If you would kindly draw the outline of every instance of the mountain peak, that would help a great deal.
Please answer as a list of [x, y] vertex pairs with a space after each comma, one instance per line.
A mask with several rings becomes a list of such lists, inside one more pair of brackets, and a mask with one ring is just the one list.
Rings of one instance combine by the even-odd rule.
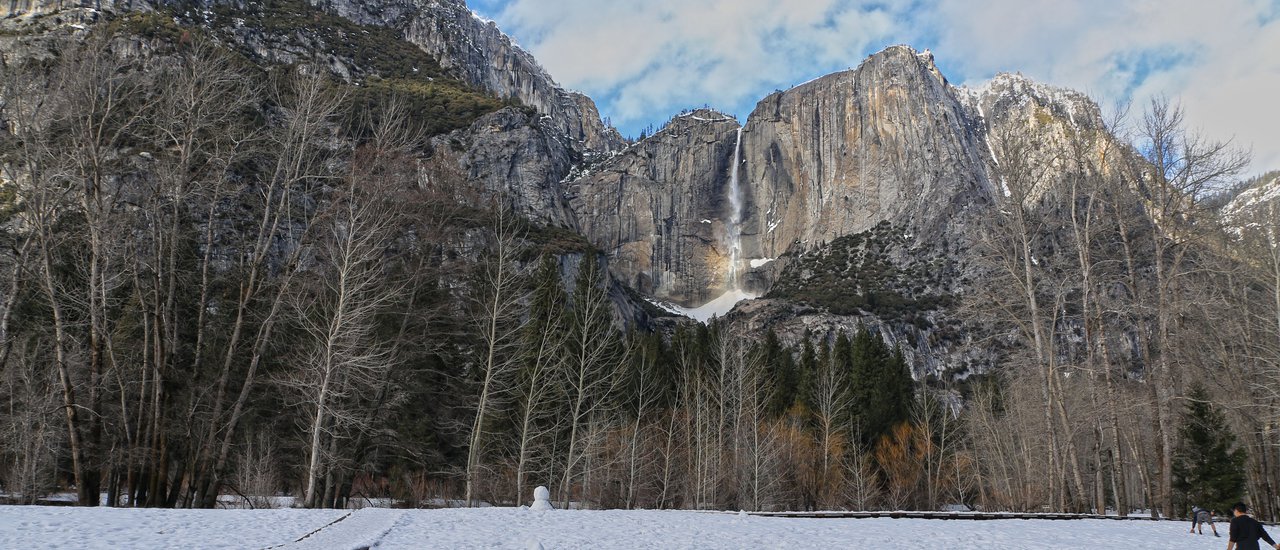
[[968, 107], [974, 110], [979, 117], [1000, 116], [1013, 112], [1033, 115], [1037, 112], [1068, 122], [1074, 126], [1097, 129], [1106, 126], [1101, 109], [1091, 98], [1077, 91], [1040, 82], [1020, 73], [1001, 72], [975, 88], [961, 87], [956, 88], [957, 94]]
[[737, 122], [737, 119], [733, 116], [718, 110], [705, 107], [682, 113], [674, 117], [668, 124], [680, 121], [706, 123]]
[[[924, 53], [907, 44], [894, 44], [886, 47], [868, 56], [868, 60], [875, 58], [892, 56], [896, 55], [911, 56], [922, 56]], [[931, 57], [932, 53], [927, 54]], [[929, 53], [929, 50], [924, 51]]]
[[930, 49], [918, 50], [907, 44], [897, 44], [885, 48], [865, 58], [859, 66], [858, 72], [871, 67], [896, 65], [917, 68], [928, 73], [937, 81], [946, 86], [948, 81], [935, 64], [934, 55]]

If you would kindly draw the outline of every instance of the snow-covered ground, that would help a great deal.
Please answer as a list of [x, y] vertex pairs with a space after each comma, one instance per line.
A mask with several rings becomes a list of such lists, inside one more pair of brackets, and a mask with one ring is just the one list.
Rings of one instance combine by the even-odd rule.
[[22, 506], [2, 506], [0, 510], [0, 547], [16, 549], [88, 549], [165, 548], [262, 548], [292, 542], [312, 531], [344, 515], [346, 511], [285, 509], [265, 510], [191, 510]]
[[1053, 549], [1120, 548], [1204, 549], [1225, 547], [1226, 524], [1217, 524], [1224, 538], [1190, 535], [1184, 522], [1089, 520], [994, 520], [984, 521], [913, 519], [799, 519], [685, 511], [535, 511], [524, 508], [409, 510], [367, 508], [355, 511], [267, 510], [169, 510], [0, 506], [0, 546], [7, 548], [271, 548], [294, 549], [416, 548], [675, 549], [722, 549], [761, 548], [795, 550], [813, 548], [935, 549]]

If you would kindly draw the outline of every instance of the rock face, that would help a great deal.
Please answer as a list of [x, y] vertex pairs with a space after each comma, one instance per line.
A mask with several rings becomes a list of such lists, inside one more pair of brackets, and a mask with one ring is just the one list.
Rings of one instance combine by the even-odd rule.
[[579, 175], [570, 185], [571, 203], [581, 232], [611, 255], [610, 267], [614, 274], [641, 292], [686, 305], [700, 304], [723, 289], [728, 253], [725, 247], [725, 220], [729, 218], [726, 188], [739, 126], [737, 120], [715, 111], [700, 110], [675, 118], [661, 130]]
[[432, 153], [427, 172], [429, 178], [453, 178], [452, 182], [434, 182], [454, 186], [467, 186], [480, 195], [482, 201], [494, 200], [518, 214], [541, 224], [567, 228], [575, 228], [575, 219], [564, 201], [563, 176], [571, 170], [573, 154], [559, 138], [556, 129], [545, 126], [538, 116], [516, 108], [506, 108], [478, 119], [468, 128], [433, 138], [431, 145]]
[[892, 47], [872, 56], [855, 70], [830, 75], [763, 99], [751, 115], [744, 131], [745, 166], [752, 191], [743, 239], [748, 254], [774, 258], [796, 245], [806, 249], [843, 235], [864, 231], [883, 221], [905, 221], [918, 229], [935, 229], [968, 205], [987, 203], [989, 188], [983, 161], [977, 153], [984, 148], [976, 123], [928, 57], [906, 47]]
[[1047, 155], [1061, 152], [1067, 131], [1099, 129], [1102, 125], [1098, 107], [1082, 95], [1035, 83], [1016, 75], [1001, 74], [979, 91], [950, 86], [927, 52], [921, 54], [906, 46], [894, 46], [873, 55], [855, 70], [830, 75], [764, 99], [750, 116], [744, 132], [745, 163], [754, 202], [748, 213], [748, 226], [756, 236], [743, 245], [765, 257], [775, 257], [796, 246], [804, 250], [840, 236], [865, 231], [885, 220], [909, 228], [921, 238], [931, 239], [943, 234], [968, 233], [962, 228], [992, 204], [998, 178], [992, 174], [999, 162], [990, 144], [993, 132], [1020, 132], [1037, 137]]
[[530, 54], [517, 46], [491, 22], [483, 21], [470, 11], [463, 0], [309, 0], [315, 5], [358, 23], [391, 27], [401, 30], [405, 39], [437, 58], [444, 67], [454, 70], [464, 81], [502, 97], [515, 98], [549, 118], [547, 124], [567, 140], [569, 147], [577, 151], [607, 152], [620, 149], [625, 143], [617, 131], [604, 125], [593, 101], [584, 95], [562, 89]]
[[470, 11], [463, 0], [377, 0], [357, 2], [346, 0], [310, 1], [315, 6], [355, 22], [397, 29], [406, 41], [417, 45], [468, 84], [501, 97], [513, 98], [537, 112], [533, 117], [516, 109], [508, 109], [479, 119], [472, 127], [435, 140], [434, 149], [443, 156], [434, 160], [442, 167], [452, 162], [467, 182], [493, 194], [523, 217], [538, 222], [566, 228], [577, 228], [577, 219], [567, 208], [562, 183], [574, 164], [621, 149], [625, 142], [615, 129], [605, 126], [591, 98], [561, 88], [530, 54], [520, 48], [491, 22], [483, 21]]
[[84, 9], [91, 11], [99, 9], [108, 10], [121, 9], [119, 10], [131, 9], [135, 3], [129, 0], [104, 0], [93, 2], [57, 0], [0, 0], [0, 19], [38, 16], [66, 10], [72, 14], [80, 12]]
[[1120, 161], [1133, 153], [1128, 147], [1118, 142], [1108, 131], [1099, 108], [1092, 100], [1080, 93], [1035, 82], [1020, 75], [1004, 73], [998, 75], [978, 90], [959, 90], [961, 99], [973, 117], [980, 122], [986, 144], [986, 162], [996, 192], [1007, 196], [1009, 191], [994, 171], [1007, 160], [999, 157], [1010, 153], [1001, 147], [1000, 141], [1023, 142], [1023, 146], [1015, 146], [1030, 160], [1024, 164], [1048, 167], [1036, 188], [1028, 190], [1026, 201], [1032, 207], [1049, 191], [1060, 188], [1065, 178], [1079, 169], [1109, 171], [1130, 169], [1132, 164]]
[[801, 346], [806, 339], [826, 340], [826, 345], [832, 345], [838, 333], [854, 334], [862, 325], [880, 336], [891, 346], [899, 346], [917, 376], [947, 372], [958, 373], [983, 370], [991, 359], [983, 353], [984, 347], [947, 342], [937, 336], [937, 330], [920, 330], [871, 315], [836, 315], [797, 305], [788, 301], [764, 298], [742, 303], [725, 318], [735, 332], [752, 337], [772, 331], [785, 346]]

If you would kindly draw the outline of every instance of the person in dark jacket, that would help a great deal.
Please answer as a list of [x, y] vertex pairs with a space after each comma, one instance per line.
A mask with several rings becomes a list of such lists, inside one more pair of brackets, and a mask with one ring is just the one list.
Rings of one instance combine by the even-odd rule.
[[1211, 512], [1194, 505], [1191, 510], [1192, 520], [1191, 533], [1195, 533], [1199, 530], [1199, 534], [1203, 535], [1203, 525], [1207, 523], [1210, 526], [1215, 537], [1219, 535], [1216, 530], [1216, 524], [1213, 523]]
[[1260, 550], [1258, 542], [1259, 538], [1265, 540], [1277, 550], [1280, 550], [1280, 546], [1270, 537], [1261, 524], [1247, 514], [1248, 508], [1242, 501], [1232, 506], [1233, 518], [1230, 523], [1229, 538], [1227, 550]]

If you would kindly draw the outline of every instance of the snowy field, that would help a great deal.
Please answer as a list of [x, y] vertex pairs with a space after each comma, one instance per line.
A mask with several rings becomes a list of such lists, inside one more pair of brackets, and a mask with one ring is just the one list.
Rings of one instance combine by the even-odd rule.
[[169, 510], [2, 506], [0, 510], [0, 547], [25, 549], [174, 548], [320, 549], [393, 548], [418, 549], [733, 549], [756, 548], [785, 550], [844, 548], [905, 549], [1071, 549], [1094, 548], [1219, 549], [1226, 546], [1226, 524], [1217, 524], [1223, 538], [1187, 534], [1187, 523], [1101, 520], [1041, 520], [801, 519], [683, 511], [537, 511], [508, 508], [427, 510], [366, 509], [351, 511], [271, 510]]

